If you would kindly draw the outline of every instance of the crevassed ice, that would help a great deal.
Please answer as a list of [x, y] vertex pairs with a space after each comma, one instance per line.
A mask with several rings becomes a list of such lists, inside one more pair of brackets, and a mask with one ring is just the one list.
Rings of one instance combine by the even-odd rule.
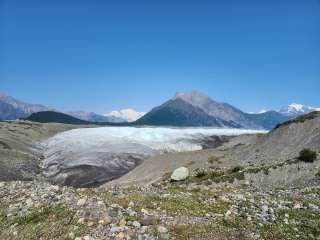
[[[92, 148], [101, 148], [102, 151], [118, 152], [118, 148], [112, 148], [119, 144], [123, 144], [133, 143], [140, 144], [150, 149], [161, 151], [187, 151], [201, 148], [201, 145], [196, 141], [199, 139], [210, 136], [219, 135], [231, 136], [245, 134], [262, 133], [262, 131], [240, 129], [204, 128], [175, 128], [153, 127], [102, 127], [98, 128], [91, 128], [75, 129], [61, 133], [50, 139], [47, 143], [50, 146], [54, 146], [64, 148], [74, 148], [78, 151], [87, 150], [91, 151]], [[125, 145], [124, 145], [122, 150], [125, 151]]]
[[201, 142], [211, 136], [221, 135], [230, 136], [244, 134], [260, 133], [264, 131], [238, 129], [196, 128], [176, 128], [154, 127], [102, 127], [98, 128], [91, 128], [75, 129], [58, 134], [52, 138], [43, 143], [45, 149], [44, 158], [44, 167], [48, 178], [57, 183], [79, 186], [84, 186], [96, 182], [103, 182], [122, 175], [129, 171], [137, 165], [140, 160], [159, 153], [165, 152], [198, 150], [202, 148]]

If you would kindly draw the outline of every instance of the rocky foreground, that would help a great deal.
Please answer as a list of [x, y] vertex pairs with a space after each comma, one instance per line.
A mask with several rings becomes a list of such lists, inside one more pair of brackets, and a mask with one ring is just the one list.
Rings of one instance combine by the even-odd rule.
[[[306, 187], [268, 190], [264, 191], [251, 186], [249, 182], [236, 187], [231, 183], [230, 178], [222, 178], [218, 185], [217, 180], [212, 171], [210, 179], [204, 172], [194, 172], [187, 180], [176, 182], [171, 182], [166, 175], [161, 182], [147, 186], [113, 187], [108, 188], [82, 189], [55, 186], [48, 183], [39, 181], [25, 182], [0, 182], [0, 239], [148, 239], [320, 239], [320, 175], [311, 186]], [[238, 178], [243, 171], [237, 167], [229, 170], [231, 176]]]

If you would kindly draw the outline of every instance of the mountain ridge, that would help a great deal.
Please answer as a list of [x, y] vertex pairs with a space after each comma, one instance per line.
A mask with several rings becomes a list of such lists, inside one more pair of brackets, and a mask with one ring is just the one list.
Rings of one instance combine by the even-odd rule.
[[[188, 115], [192, 115], [193, 119], [189, 117], [189, 120], [184, 122], [184, 125], [195, 126], [227, 127], [247, 128], [256, 129], [271, 129], [280, 123], [288, 120], [290, 118], [274, 111], [270, 111], [258, 114], [252, 114], [246, 113], [227, 103], [223, 103], [217, 102], [211, 99], [206, 95], [197, 91], [192, 91], [190, 92], [178, 92], [173, 98], [161, 105], [154, 108], [135, 123], [142, 123], [147, 125], [151, 125], [156, 123], [159, 125], [163, 124], [176, 126], [179, 121], [176, 119], [165, 117], [166, 113], [179, 112], [180, 117], [184, 119], [188, 119]], [[199, 113], [196, 119], [194, 116], [195, 112]], [[158, 121], [162, 118], [162, 122]], [[184, 105], [180, 102], [186, 103]]]

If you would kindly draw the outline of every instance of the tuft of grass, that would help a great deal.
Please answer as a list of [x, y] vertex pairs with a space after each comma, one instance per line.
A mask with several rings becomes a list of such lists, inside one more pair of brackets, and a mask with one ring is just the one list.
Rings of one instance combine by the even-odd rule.
[[205, 170], [203, 169], [196, 169], [195, 172], [195, 177], [198, 178], [202, 178], [206, 177], [207, 174]]

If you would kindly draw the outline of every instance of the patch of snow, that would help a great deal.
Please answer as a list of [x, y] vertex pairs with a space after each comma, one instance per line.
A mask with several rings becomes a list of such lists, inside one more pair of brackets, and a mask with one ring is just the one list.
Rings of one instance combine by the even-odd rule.
[[147, 113], [143, 112], [140, 112], [136, 111], [133, 109], [121, 109], [123, 110], [118, 110], [112, 111], [108, 113], [104, 114], [104, 116], [112, 116], [118, 118], [120, 118], [128, 122], [132, 122], [135, 121], [140, 118]]

